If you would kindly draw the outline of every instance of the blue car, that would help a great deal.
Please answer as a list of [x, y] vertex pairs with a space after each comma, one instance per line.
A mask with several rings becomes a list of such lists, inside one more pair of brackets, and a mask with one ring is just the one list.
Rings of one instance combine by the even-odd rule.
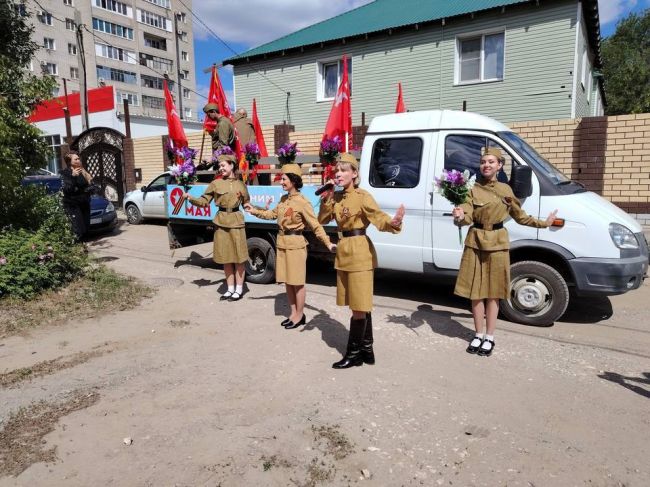
[[[108, 200], [102, 196], [98, 195], [92, 195], [90, 202], [91, 209], [89, 233], [98, 233], [110, 231], [117, 226], [117, 215], [114, 205]], [[43, 169], [39, 169], [30, 172], [27, 176], [24, 177], [21, 183], [23, 186], [34, 185], [38, 185], [43, 186], [48, 194], [54, 194], [60, 191], [62, 186], [62, 181], [60, 176]]]

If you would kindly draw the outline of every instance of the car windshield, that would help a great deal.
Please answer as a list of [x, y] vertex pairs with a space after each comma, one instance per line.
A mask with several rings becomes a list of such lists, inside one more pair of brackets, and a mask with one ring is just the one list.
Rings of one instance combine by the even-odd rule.
[[572, 181], [542, 156], [531, 146], [523, 139], [513, 132], [499, 132], [499, 136], [509, 143], [518, 153], [530, 165], [532, 169], [547, 176], [552, 183], [559, 184], [566, 184]]

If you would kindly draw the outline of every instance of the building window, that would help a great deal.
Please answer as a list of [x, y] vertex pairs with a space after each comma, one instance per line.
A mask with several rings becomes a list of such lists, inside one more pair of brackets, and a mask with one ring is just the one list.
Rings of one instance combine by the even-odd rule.
[[183, 98], [188, 99], [192, 98], [191, 97], [191, 93], [189, 89], [187, 88], [183, 88]]
[[63, 0], [63, 4], [67, 6], [73, 6], [73, 0]]
[[103, 79], [99, 81], [108, 81], [106, 80], [121, 82], [131, 84], [137, 84], [137, 77], [135, 72], [131, 72], [119, 69], [101, 66], [97, 64], [97, 77]]
[[27, 16], [27, 12], [26, 7], [24, 3], [15, 3], [14, 5], [16, 13], [20, 16], [23, 17]]
[[191, 118], [192, 116], [192, 109], [188, 107], [184, 107], [184, 114], [185, 118]]
[[419, 184], [423, 147], [423, 139], [415, 137], [403, 138], [390, 138], [378, 139], [373, 146], [369, 180], [372, 187], [413, 188]]
[[48, 144], [51, 149], [47, 166], [47, 170], [55, 174], [57, 174], [61, 168], [60, 150], [61, 142], [61, 136], [57, 134], [58, 135], [49, 135], [43, 137], [44, 141]]
[[587, 74], [588, 58], [587, 49], [583, 47], [582, 61], [581, 80], [583, 91], [586, 87], [587, 83]]
[[180, 37], [183, 42], [188, 42], [188, 36], [187, 32], [184, 31], [180, 33]]
[[187, 22], [187, 17], [185, 12], [180, 12], [178, 15], [179, 21], [186, 24]]
[[138, 22], [142, 23], [164, 30], [171, 32], [171, 21], [165, 17], [154, 13], [143, 10], [137, 9], [137, 18]]
[[131, 40], [133, 40], [133, 29], [121, 25], [106, 21], [97, 18], [93, 18], [93, 29], [102, 32]]
[[144, 95], [142, 95], [142, 106], [145, 108], [149, 108], [153, 109], [160, 110], [164, 109], [164, 104], [165, 100], [163, 98], [155, 97]]
[[188, 52], [184, 51], [181, 51], [181, 59], [184, 61], [189, 61], [189, 56]]
[[489, 34], [468, 38], [457, 39], [457, 65], [456, 84], [494, 81], [499, 81], [504, 79], [504, 48], [505, 34], [502, 32], [499, 33]]
[[99, 8], [117, 13], [125, 16], [132, 17], [131, 7], [124, 3], [114, 0], [95, 0], [94, 5]]
[[79, 69], [76, 67], [70, 67], [70, 78], [73, 79], [79, 79]]
[[147, 33], [144, 33], [144, 46], [165, 51], [167, 50], [167, 40], [163, 38], [157, 37]]
[[[163, 85], [164, 79], [162, 78], [146, 75], [141, 75], [141, 86], [149, 88], [163, 90]], [[174, 86], [174, 82], [169, 80], [168, 81], [168, 88], [173, 91]]]
[[131, 64], [136, 64], [136, 54], [134, 51], [130, 51], [120, 48], [119, 48], [99, 43], [95, 44], [96, 55], [102, 57], [122, 61]]
[[139, 98], [137, 94], [116, 90], [116, 96], [117, 102], [119, 106], [122, 106], [124, 100], [128, 100], [130, 106], [139, 106]]
[[173, 61], [167, 59], [147, 54], [140, 52], [140, 65], [147, 66], [153, 69], [158, 70], [165, 70], [172, 73]]
[[77, 45], [73, 43], [68, 43], [68, 53], [71, 55], [77, 55]]
[[187, 70], [182, 70], [180, 74], [181, 75], [181, 79], [185, 80], [189, 80], [189, 71]]
[[73, 31], [76, 30], [76, 24], [73, 19], [68, 18], [67, 17], [65, 21], [66, 25], [66, 29], [69, 30]]
[[43, 41], [43, 47], [48, 50], [54, 50], [56, 49], [55, 45], [55, 41], [54, 39], [45, 37]]
[[56, 63], [52, 63], [48, 62], [41, 66], [43, 66], [44, 73], [55, 76], [58, 75], [58, 67]]
[[168, 9], [170, 9], [170, 0], [144, 0], [152, 4]]
[[[318, 86], [317, 101], [326, 101], [331, 100], [335, 97], [342, 78], [343, 65], [342, 61], [318, 62]], [[350, 94], [352, 91], [352, 60], [348, 58], [348, 78], [350, 86]]]
[[51, 26], [52, 24], [52, 16], [49, 12], [41, 11], [38, 15], [38, 17], [41, 23]]
[[53, 97], [57, 97], [59, 96], [60, 88], [59, 86], [54, 86], [51, 91], [51, 96]]
[[590, 104], [591, 102], [592, 92], [593, 74], [591, 69], [589, 69], [587, 80], [586, 94], [587, 96], [587, 103]]

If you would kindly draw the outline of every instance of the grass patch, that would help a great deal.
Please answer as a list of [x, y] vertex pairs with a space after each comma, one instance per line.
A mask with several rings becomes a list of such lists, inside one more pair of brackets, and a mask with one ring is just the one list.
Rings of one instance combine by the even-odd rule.
[[15, 387], [18, 384], [26, 380], [30, 380], [52, 374], [58, 371], [77, 366], [93, 358], [98, 357], [111, 352], [111, 350], [96, 350], [91, 352], [80, 352], [67, 357], [60, 357], [51, 360], [40, 362], [29, 367], [17, 369], [4, 373], [0, 374], [0, 387], [5, 388]]
[[50, 403], [43, 401], [21, 409], [10, 416], [0, 433], [0, 476], [18, 476], [33, 464], [40, 462], [53, 462], [57, 459], [56, 454], [56, 447], [44, 449], [44, 437], [53, 431], [60, 418], [73, 412], [92, 406], [98, 401], [100, 396], [98, 392], [74, 391], [67, 400], [61, 403]]
[[312, 426], [312, 431], [314, 435], [314, 441], [317, 446], [321, 447], [321, 449], [325, 454], [333, 456], [337, 460], [342, 460], [354, 452], [354, 445], [344, 434], [339, 431], [340, 425], [324, 425], [318, 427]]
[[11, 297], [0, 299], [0, 308], [4, 311], [0, 317], [0, 338], [24, 332], [39, 326], [59, 324], [74, 319], [85, 319], [99, 316], [106, 313], [131, 309], [139, 305], [143, 299], [153, 295], [153, 289], [129, 277], [122, 276], [102, 265], [94, 265], [80, 277], [64, 287], [47, 291], [29, 301]]

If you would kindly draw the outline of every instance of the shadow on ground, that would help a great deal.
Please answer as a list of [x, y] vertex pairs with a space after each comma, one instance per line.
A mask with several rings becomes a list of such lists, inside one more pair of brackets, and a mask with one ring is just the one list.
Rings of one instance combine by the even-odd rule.
[[[642, 377], [632, 377], [626, 376], [613, 372], [605, 372], [598, 375], [598, 377], [620, 385], [625, 388], [646, 398], [650, 398], [650, 372], [646, 372], [642, 374]], [[642, 383], [645, 387], [638, 385]]]

